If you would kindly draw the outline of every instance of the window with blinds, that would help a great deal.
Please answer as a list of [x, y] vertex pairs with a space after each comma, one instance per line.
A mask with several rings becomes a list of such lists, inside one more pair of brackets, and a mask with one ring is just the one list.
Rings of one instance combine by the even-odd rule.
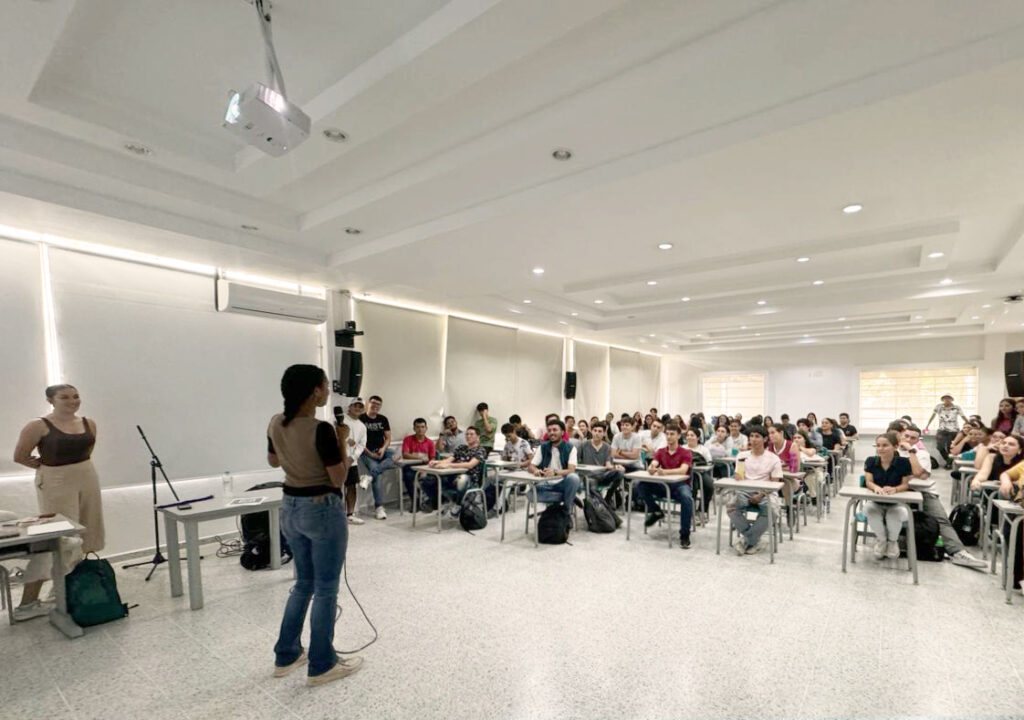
[[746, 373], [742, 374], [712, 374], [702, 376], [702, 401], [701, 408], [708, 417], [721, 414], [733, 415], [738, 412], [748, 419], [753, 416], [764, 413], [765, 377], [764, 373]]
[[866, 428], [881, 430], [887, 427], [891, 421], [904, 415], [909, 415], [915, 423], [923, 427], [943, 394], [951, 394], [967, 415], [976, 413], [978, 402], [978, 367], [936, 367], [932, 368], [909, 368], [864, 371], [860, 371], [859, 406], [859, 424]]

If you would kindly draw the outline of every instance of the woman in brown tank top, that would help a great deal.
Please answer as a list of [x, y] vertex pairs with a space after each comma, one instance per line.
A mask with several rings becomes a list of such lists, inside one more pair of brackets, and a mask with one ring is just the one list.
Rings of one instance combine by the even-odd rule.
[[[49, 415], [29, 422], [22, 430], [14, 454], [15, 461], [36, 471], [35, 486], [40, 514], [57, 513], [83, 525], [80, 550], [76, 545], [69, 568], [81, 558], [81, 554], [101, 550], [104, 545], [104, 527], [99, 480], [90, 458], [95, 444], [97, 432], [95, 422], [77, 415], [81, 402], [79, 392], [73, 385], [53, 385], [46, 389], [46, 397], [54, 409]], [[16, 619], [26, 619], [47, 613], [50, 608], [37, 599], [45, 578], [32, 578], [24, 584], [21, 605], [16, 610]]]

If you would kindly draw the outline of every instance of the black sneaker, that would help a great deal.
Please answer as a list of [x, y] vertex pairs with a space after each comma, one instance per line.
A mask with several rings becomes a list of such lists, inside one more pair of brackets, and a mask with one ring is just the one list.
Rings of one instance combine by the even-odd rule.
[[644, 525], [649, 528], [664, 518], [664, 513], [659, 510], [647, 513]]
[[683, 549], [690, 549], [691, 545], [689, 536], [685, 537], [686, 538], [681, 538], [680, 543], [680, 547]]

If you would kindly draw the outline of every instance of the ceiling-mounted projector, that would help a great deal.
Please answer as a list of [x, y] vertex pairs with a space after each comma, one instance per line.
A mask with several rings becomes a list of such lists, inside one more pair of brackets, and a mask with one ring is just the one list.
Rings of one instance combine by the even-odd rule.
[[286, 99], [283, 95], [259, 82], [255, 82], [243, 92], [233, 92], [226, 111], [223, 126], [250, 144], [273, 156], [280, 156], [309, 137], [311, 124], [310, 118], [297, 106]]
[[264, 43], [266, 59], [270, 78], [268, 86], [257, 81], [242, 92], [232, 91], [222, 125], [251, 145], [273, 156], [281, 156], [308, 138], [311, 124], [310, 118], [296, 105], [287, 100], [283, 77], [273, 44], [269, 3], [262, 0], [246, 0], [256, 8]]

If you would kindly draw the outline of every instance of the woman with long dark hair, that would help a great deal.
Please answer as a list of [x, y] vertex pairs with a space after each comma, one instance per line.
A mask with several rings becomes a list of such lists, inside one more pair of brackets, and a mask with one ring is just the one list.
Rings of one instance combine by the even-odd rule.
[[[328, 381], [322, 369], [312, 365], [293, 365], [286, 370], [280, 382], [285, 411], [272, 417], [268, 427], [268, 463], [273, 467], [280, 467], [285, 471], [284, 496], [281, 511], [281, 526], [293, 554], [296, 579], [286, 605], [275, 650], [275, 677], [283, 677], [308, 662], [307, 685], [319, 685], [351, 675], [363, 665], [362, 657], [340, 659], [333, 646], [336, 604], [340, 575], [345, 559], [348, 533], [345, 506], [342, 496], [348, 462], [345, 449], [332, 425], [315, 417], [316, 409], [325, 405], [330, 397]], [[311, 600], [310, 637], [308, 658], [301, 644], [301, 634]]]
[[1010, 398], [1004, 398], [1000, 401], [997, 414], [990, 424], [991, 432], [1000, 431], [1007, 435], [1013, 432], [1014, 425], [1017, 417], [1017, 412], [1014, 399]]

